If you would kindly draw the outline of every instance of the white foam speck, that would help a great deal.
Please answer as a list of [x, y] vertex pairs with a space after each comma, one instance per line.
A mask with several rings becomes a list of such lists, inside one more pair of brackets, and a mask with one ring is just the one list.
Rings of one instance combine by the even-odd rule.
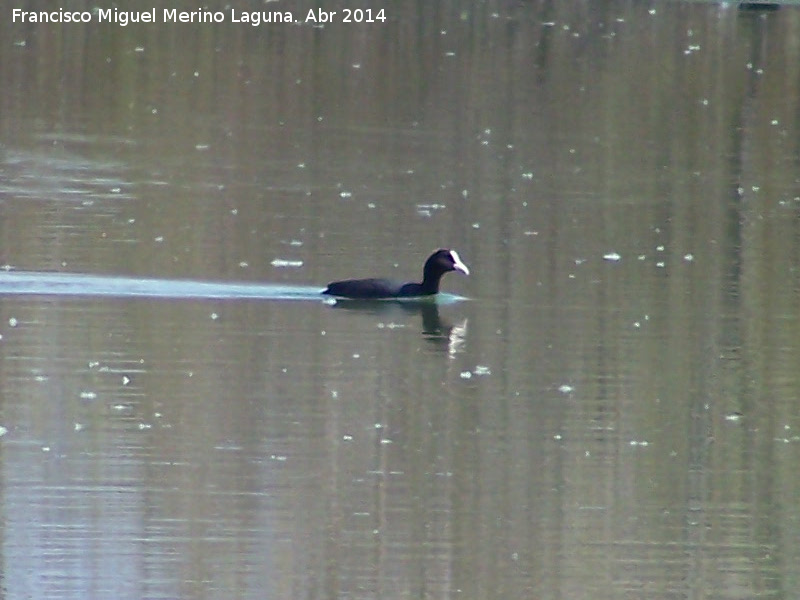
[[300, 267], [304, 264], [302, 260], [293, 260], [277, 258], [271, 261], [271, 265], [275, 267], [285, 268], [289, 267], [294, 268]]

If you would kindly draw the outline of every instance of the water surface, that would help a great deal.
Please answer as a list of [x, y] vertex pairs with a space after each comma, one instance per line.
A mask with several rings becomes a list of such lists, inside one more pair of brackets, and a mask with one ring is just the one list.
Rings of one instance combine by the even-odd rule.
[[[798, 8], [741, 11], [734, 3], [442, 3], [393, 5], [386, 24], [306, 26], [23, 26], [0, 19], [0, 378], [0, 542], [3, 594], [9, 598], [652, 598], [792, 598], [800, 564], [797, 497], [800, 487], [798, 209]], [[443, 279], [446, 303], [325, 303], [316, 294], [331, 280], [365, 276], [418, 280], [425, 257], [439, 246], [456, 248], [473, 274]]]
[[295, 286], [239, 282], [235, 283], [220, 283], [200, 281], [102, 276], [78, 273], [24, 272], [7, 271], [0, 273], [0, 295], [23, 295], [64, 297], [73, 296], [89, 297], [104, 296], [131, 298], [137, 297], [175, 299], [252, 299], [275, 300], [321, 300], [322, 288], [310, 286]]

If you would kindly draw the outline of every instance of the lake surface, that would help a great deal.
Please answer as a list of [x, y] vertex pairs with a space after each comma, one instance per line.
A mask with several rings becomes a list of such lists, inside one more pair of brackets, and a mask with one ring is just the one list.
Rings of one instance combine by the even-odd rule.
[[[386, 12], [386, 22], [310, 24], [22, 24], [0, 19], [0, 580], [4, 598], [415, 598], [568, 599], [793, 598], [800, 575], [800, 96], [800, 8], [739, 9], [736, 4], [664, 2], [483, 2], [383, 3], [366, 0], [362, 7]], [[472, 275], [445, 275], [440, 303], [325, 303], [315, 295], [331, 280], [374, 275], [416, 280], [427, 255], [438, 247], [456, 247]], [[290, 7], [301, 15], [318, 4], [300, 1]]]

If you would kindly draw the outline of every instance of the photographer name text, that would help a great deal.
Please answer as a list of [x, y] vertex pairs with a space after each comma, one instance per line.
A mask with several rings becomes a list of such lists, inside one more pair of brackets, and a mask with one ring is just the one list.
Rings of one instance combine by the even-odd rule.
[[296, 15], [291, 11], [242, 11], [234, 9], [225, 12], [205, 10], [181, 11], [174, 9], [163, 9], [159, 12], [155, 8], [145, 11], [126, 11], [115, 8], [97, 8], [92, 11], [68, 11], [60, 8], [54, 11], [28, 11], [15, 8], [12, 12], [12, 23], [109, 23], [121, 26], [137, 23], [181, 23], [210, 24], [229, 23], [256, 26], [279, 23], [301, 23], [318, 24], [341, 23], [382, 23], [386, 21], [385, 9], [343, 9], [336, 11], [329, 11], [319, 8], [311, 9], [303, 15]]

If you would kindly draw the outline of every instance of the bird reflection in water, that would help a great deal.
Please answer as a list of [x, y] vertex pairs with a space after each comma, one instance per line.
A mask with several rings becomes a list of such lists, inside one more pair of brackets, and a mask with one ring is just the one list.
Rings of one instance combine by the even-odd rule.
[[359, 311], [377, 315], [388, 315], [399, 311], [407, 315], [412, 315], [418, 313], [421, 317], [421, 334], [430, 344], [452, 356], [461, 352], [466, 340], [468, 318], [464, 318], [458, 324], [452, 324], [440, 316], [439, 305], [435, 302], [428, 300], [383, 301], [347, 299], [338, 299], [330, 305], [336, 309]]

